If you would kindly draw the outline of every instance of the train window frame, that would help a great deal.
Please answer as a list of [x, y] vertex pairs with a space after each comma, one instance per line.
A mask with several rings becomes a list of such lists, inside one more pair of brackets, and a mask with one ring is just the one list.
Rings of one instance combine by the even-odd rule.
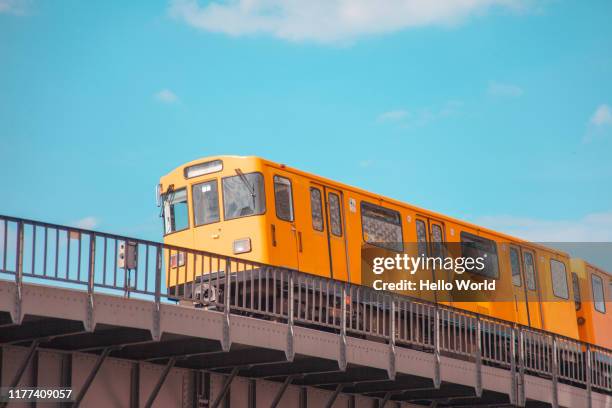
[[[415, 219], [415, 230], [417, 242], [417, 256], [423, 256], [427, 257], [429, 254], [429, 249], [427, 243], [427, 226], [425, 221], [421, 219]], [[422, 230], [424, 233], [424, 240], [421, 242], [419, 230], [419, 225], [422, 225]], [[422, 254], [420, 250], [423, 243], [425, 250]]]
[[[520, 251], [516, 246], [511, 245], [509, 249], [509, 258], [510, 264], [511, 278], [513, 286], [518, 287], [523, 287], [523, 280], [521, 274], [521, 256]], [[518, 273], [516, 274], [515, 273], [512, 261], [512, 255], [513, 251], [516, 255], [516, 258], [518, 270]], [[516, 275], [518, 277], [518, 283], [514, 280]]]
[[[525, 283], [528, 290], [532, 291], [536, 291], [538, 286], [537, 277], [537, 265], [535, 261], [537, 259], [535, 253], [530, 250], [522, 250], [522, 262], [525, 279]], [[526, 256], [528, 256], [531, 258], [532, 274], [533, 286], [530, 285], [530, 280], [528, 277], [528, 273], [526, 265]]]
[[[605, 291], [603, 279], [602, 277], [594, 273], [591, 273], [591, 292], [593, 296], [593, 309], [600, 313], [606, 314], [606, 310]], [[601, 294], [600, 292], [601, 298], [598, 300], [596, 299], [595, 284], [596, 279], [599, 283], [601, 290]], [[598, 304], [601, 304], [602, 309], [598, 308]]]
[[495, 276], [488, 274], [484, 274], [479, 271], [475, 269], [468, 272], [469, 273], [483, 277], [487, 279], [500, 280], [499, 253], [498, 246], [496, 241], [488, 238], [477, 235], [467, 231], [461, 231], [460, 236], [461, 256], [465, 256], [464, 253], [464, 243], [466, 238], [470, 239], [473, 241], [489, 243], [495, 251], [494, 253], [496, 262], [491, 264], [494, 266]]
[[221, 193], [223, 212], [223, 220], [227, 221], [249, 217], [265, 215], [267, 211], [266, 189], [265, 184], [265, 178], [262, 172], [254, 171], [255, 172], [244, 173], [245, 177], [252, 174], [257, 174], [261, 179], [261, 185], [263, 201], [263, 206], [262, 211], [257, 213], [241, 216], [228, 218], [226, 212], [226, 206], [225, 193], [224, 182], [228, 179], [236, 177], [241, 177], [238, 175], [222, 177], [221, 180]]
[[[209, 225], [221, 222], [221, 208], [222, 204], [220, 199], [221, 197], [219, 189], [219, 182], [217, 178], [215, 178], [191, 184], [191, 198], [192, 214], [192, 218], [194, 229], [205, 225]], [[214, 221], [198, 224], [196, 218], [196, 206], [195, 195], [193, 192], [194, 188], [207, 184], [212, 182], [216, 182], [215, 183], [217, 190], [216, 198], [218, 207], [218, 220]]]
[[[374, 246], [389, 250], [394, 252], [403, 253], [404, 249], [403, 238], [403, 229], [401, 213], [399, 211], [378, 205], [365, 201], [360, 201], [360, 217], [361, 223], [362, 237], [363, 241]], [[383, 213], [393, 213], [394, 216], [396, 216], [397, 223], [393, 223], [394, 225], [399, 226], [400, 238], [399, 244], [401, 244], [401, 248], [395, 248], [391, 246], [385, 245], [380, 245], [380, 241], [372, 242], [367, 239], [366, 235], [364, 219], [364, 206], [366, 210], [377, 210]]]
[[[183, 231], [190, 229], [190, 223], [189, 194], [189, 190], [186, 186], [173, 190], [162, 195], [163, 224], [164, 228], [164, 236], [166, 236]], [[173, 201], [176, 196], [177, 192], [185, 191], [185, 197], [184, 201], [186, 205], [187, 210], [186, 219], [186, 226], [181, 229], [176, 229], [169, 232], [168, 231], [166, 220], [166, 196], [169, 194], [173, 194]]]
[[[337, 237], [343, 237], [342, 209], [342, 205], [340, 197], [337, 193], [329, 191], [328, 193], [327, 199], [329, 207], [329, 221], [330, 230], [331, 234]], [[335, 196], [337, 200], [338, 206], [337, 210], [338, 214], [338, 223], [339, 233], [336, 233], [334, 226], [334, 223], [332, 217], [332, 210], [330, 196]]]
[[[323, 195], [320, 188], [315, 187], [311, 186], [309, 190], [310, 197], [311, 215], [311, 223], [313, 230], [317, 231], [322, 232], [324, 231], [325, 223], [325, 219], [323, 209]], [[314, 215], [315, 213], [315, 209], [313, 206], [312, 194], [315, 190], [319, 195], [318, 210], [318, 215], [320, 219], [320, 229], [315, 226], [315, 219]]]
[[[278, 174], [273, 174], [274, 199], [275, 211], [276, 217], [280, 220], [290, 222], [295, 222], [295, 217], [294, 204], [293, 195], [292, 180], [285, 176]], [[276, 188], [277, 184], [284, 185], [289, 187], [289, 218], [286, 218], [280, 215], [279, 214], [279, 202]], [[284, 180], [289, 184], [282, 183], [278, 183], [277, 180]]]
[[[569, 300], [569, 289], [567, 275], [567, 268], [564, 262], [551, 258], [549, 261], [550, 274], [551, 282], [551, 286], [554, 296], [562, 299]], [[561, 265], [563, 270], [564, 284], [565, 292], [566, 296], [561, 296], [563, 295], [557, 293], [555, 284], [556, 280], [554, 274], [553, 263]]]
[[575, 305], [575, 310], [578, 311], [581, 309], [582, 301], [581, 303], [581, 298], [580, 287], [579, 278], [576, 272], [571, 273], [572, 277], [572, 281], [573, 297]]

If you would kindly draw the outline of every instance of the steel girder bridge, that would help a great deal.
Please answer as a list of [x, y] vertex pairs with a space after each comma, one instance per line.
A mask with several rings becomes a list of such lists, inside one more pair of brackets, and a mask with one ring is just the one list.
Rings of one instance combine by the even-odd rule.
[[[64, 387], [74, 389], [73, 399], [62, 406], [309, 407], [392, 407], [396, 406], [471, 407], [539, 406], [566, 407], [612, 407], [612, 352], [592, 345], [447, 306], [230, 257], [110, 234], [0, 215], [0, 375], [2, 387]], [[183, 268], [187, 284], [169, 284], [167, 278], [172, 256], [183, 261], [174, 267]]]

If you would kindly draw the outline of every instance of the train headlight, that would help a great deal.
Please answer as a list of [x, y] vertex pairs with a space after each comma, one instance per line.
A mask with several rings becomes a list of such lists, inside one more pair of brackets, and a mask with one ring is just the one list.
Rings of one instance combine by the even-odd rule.
[[251, 251], [251, 242], [250, 238], [244, 238], [240, 239], [234, 240], [233, 245], [233, 253], [236, 254], [246, 253]]

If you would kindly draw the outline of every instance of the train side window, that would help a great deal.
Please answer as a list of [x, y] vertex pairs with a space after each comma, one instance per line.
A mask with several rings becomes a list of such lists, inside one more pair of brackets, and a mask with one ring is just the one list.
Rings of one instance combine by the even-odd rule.
[[431, 229], [432, 252], [434, 257], [443, 257], [443, 247], [444, 249], [443, 242], [444, 242], [442, 229], [440, 225], [436, 224], [432, 224]]
[[202, 183], [196, 184], [192, 186], [192, 195], [195, 226], [198, 226], [212, 223], [220, 221], [220, 212], [218, 196], [218, 184], [216, 179]]
[[593, 297], [593, 302], [595, 310], [602, 313], [606, 313], [603, 281], [601, 277], [595, 274], [591, 274], [591, 278]]
[[170, 191], [163, 196], [163, 209], [165, 234], [168, 234], [186, 229], [189, 227], [187, 197], [187, 192], [185, 188], [182, 189]]
[[513, 247], [510, 247], [510, 258], [512, 277], [512, 281], [513, 285], [520, 287], [522, 284], [521, 279], [520, 268], [520, 264], [519, 253], [517, 249]]
[[399, 252], [403, 252], [403, 245], [401, 219], [400, 213], [396, 211], [362, 201], [361, 206], [362, 231], [364, 241], [387, 249]]
[[312, 226], [314, 230], [319, 231], [323, 231], [323, 221], [322, 200], [321, 191], [317, 188], [311, 187], [310, 190], [311, 214], [312, 216]]
[[577, 274], [574, 272], [572, 272], [572, 283], [574, 295], [575, 309], [577, 311], [581, 309], [581, 298], [579, 280]]
[[612, 281], [610, 281], [609, 284], [609, 299], [611, 303], [612, 301]]
[[526, 285], [529, 290], [536, 290], [536, 283], [535, 268], [533, 254], [530, 252], [523, 252], [523, 260], [525, 275]]
[[424, 221], [416, 219], [416, 224], [417, 243], [418, 247], [418, 256], [427, 256], [427, 245], [426, 226]]
[[462, 231], [460, 235], [461, 239], [461, 243], [462, 257], [467, 258], [483, 258], [485, 267], [480, 271], [476, 269], [471, 270], [470, 272], [488, 278], [499, 279], [499, 266], [497, 249], [497, 245], [495, 241], [466, 232]]
[[333, 235], [341, 237], [342, 235], [342, 223], [340, 207], [340, 201], [338, 195], [332, 192], [328, 193], [328, 197], [330, 213], [330, 221], [331, 231]]
[[287, 221], [294, 221], [294, 215], [292, 197], [292, 188], [291, 181], [287, 178], [276, 175], [274, 177], [274, 186], [275, 202], [276, 214], [279, 219]]
[[567, 280], [566, 268], [564, 263], [557, 260], [551, 259], [550, 262], [551, 279], [552, 283], [553, 294], [557, 297], [564, 299], [569, 299]]

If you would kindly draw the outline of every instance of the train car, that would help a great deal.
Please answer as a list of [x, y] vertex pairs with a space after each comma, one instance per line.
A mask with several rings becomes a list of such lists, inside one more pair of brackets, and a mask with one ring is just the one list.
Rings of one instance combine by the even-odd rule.
[[[164, 222], [164, 240], [167, 244], [234, 256], [251, 261], [288, 268], [315, 275], [356, 284], [368, 284], [362, 280], [362, 249], [366, 246], [376, 247], [392, 253], [423, 251], [435, 252], [436, 248], [459, 247], [461, 251], [488, 255], [487, 267], [473, 280], [496, 280], [496, 291], [481, 302], [462, 298], [460, 294], [452, 294], [444, 303], [490, 316], [553, 332], [577, 339], [578, 329], [575, 319], [568, 320], [566, 316], [575, 314], [572, 289], [569, 278], [569, 256], [564, 253], [499, 233], [494, 231], [280, 164], [256, 157], [219, 156], [195, 160], [177, 168], [161, 178], [158, 188]], [[168, 286], [187, 283], [189, 274], [180, 272], [181, 254], [177, 252], [169, 262], [173, 266], [168, 275]], [[434, 270], [418, 270], [417, 279], [435, 279]], [[410, 293], [411, 296], [437, 301], [432, 293]], [[385, 279], [392, 280], [398, 276], [389, 275]]]
[[574, 258], [571, 260], [572, 282], [580, 340], [610, 349], [612, 348], [612, 275], [582, 259]]

